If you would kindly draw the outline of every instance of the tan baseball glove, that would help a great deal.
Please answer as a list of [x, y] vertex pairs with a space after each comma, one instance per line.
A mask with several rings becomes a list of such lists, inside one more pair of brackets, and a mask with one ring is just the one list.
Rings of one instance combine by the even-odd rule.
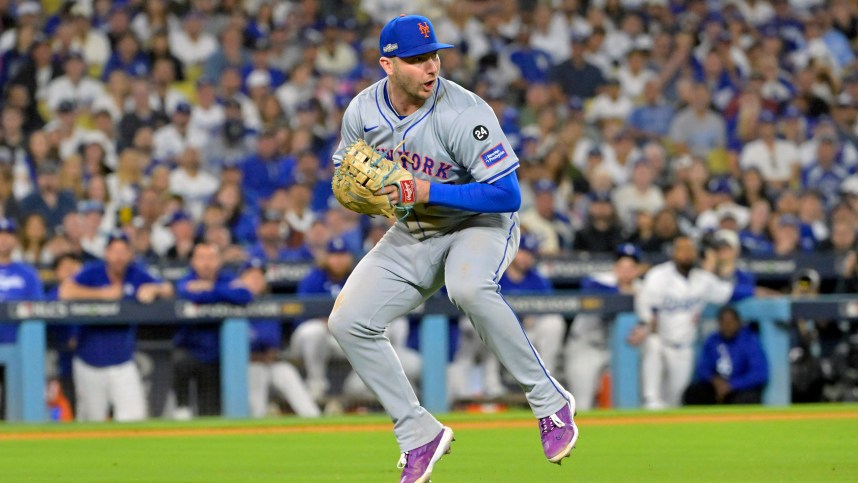
[[[346, 148], [342, 161], [335, 171], [332, 181], [332, 186], [335, 197], [344, 207], [359, 213], [371, 215], [383, 215], [389, 218], [397, 218], [397, 212], [404, 214], [414, 204], [416, 197], [416, 189], [413, 175], [398, 164], [384, 157], [362, 139], [359, 139]], [[400, 203], [395, 207], [386, 195], [374, 193], [389, 185], [397, 186], [400, 193]]]

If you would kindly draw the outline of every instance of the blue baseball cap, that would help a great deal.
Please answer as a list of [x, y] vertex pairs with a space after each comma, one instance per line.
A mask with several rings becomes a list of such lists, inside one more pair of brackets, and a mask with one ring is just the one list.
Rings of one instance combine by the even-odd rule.
[[707, 184], [707, 190], [709, 193], [720, 194], [733, 194], [733, 190], [730, 181], [725, 177], [711, 178]]
[[383, 28], [380, 35], [379, 48], [383, 57], [412, 57], [443, 49], [454, 48], [452, 44], [438, 43], [434, 28], [430, 20], [424, 16], [414, 15], [402, 15], [388, 22]]
[[263, 258], [257, 257], [251, 257], [242, 264], [240, 268], [240, 272], [252, 269], [258, 269], [264, 272], [266, 268], [266, 262]]
[[4, 217], [0, 217], [0, 233], [5, 233], [16, 234], [17, 230], [17, 225], [13, 219]]
[[617, 259], [626, 257], [631, 258], [637, 262], [639, 262], [641, 258], [640, 250], [632, 243], [625, 243], [617, 247], [616, 251], [616, 255]]
[[327, 247], [327, 253], [350, 253], [347, 245], [344, 239], [340, 237], [335, 237], [328, 242]]
[[166, 223], [166, 226], [171, 226], [181, 221], [192, 221], [189, 215], [183, 211], [179, 210], [172, 213]]
[[121, 241], [129, 245], [130, 245], [130, 241], [128, 235], [123, 231], [119, 229], [114, 229], [108, 234], [106, 246], [110, 245], [115, 241]]
[[539, 249], [540, 243], [538, 239], [535, 235], [528, 233], [522, 233], [520, 239], [519, 250], [525, 250], [534, 254], [538, 253]]
[[764, 123], [771, 124], [776, 122], [776, 117], [774, 113], [768, 110], [763, 110], [759, 115], [758, 122], [762, 124]]
[[533, 191], [536, 193], [552, 193], [557, 190], [556, 184], [552, 181], [548, 179], [541, 178], [533, 184]]

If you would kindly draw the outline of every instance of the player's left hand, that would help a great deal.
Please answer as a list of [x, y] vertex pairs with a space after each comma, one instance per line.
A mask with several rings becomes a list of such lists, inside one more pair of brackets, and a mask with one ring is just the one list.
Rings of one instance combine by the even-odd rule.
[[144, 304], [148, 304], [153, 302], [157, 296], [159, 291], [157, 284], [144, 284], [139, 287], [136, 294], [136, 297], [139, 302]]
[[[415, 187], [415, 203], [427, 203], [429, 197], [430, 183], [431, 182], [414, 177]], [[387, 196], [393, 206], [398, 206], [401, 198], [401, 194], [397, 186], [389, 185], [374, 193]]]

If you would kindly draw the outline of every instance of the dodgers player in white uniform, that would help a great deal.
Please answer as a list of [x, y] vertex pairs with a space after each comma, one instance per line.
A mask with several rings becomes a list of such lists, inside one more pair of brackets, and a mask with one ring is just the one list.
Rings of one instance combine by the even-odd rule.
[[[380, 38], [381, 66], [388, 76], [354, 97], [344, 115], [340, 147], [333, 157], [335, 165], [341, 162], [345, 147], [361, 137], [414, 174], [417, 202], [360, 262], [337, 297], [328, 325], [358, 374], [378, 398], [394, 422], [394, 432], [402, 452], [398, 466], [403, 470], [400, 482], [427, 482], [435, 464], [449, 449], [454, 433], [435, 419], [420, 404], [384, 331], [390, 321], [409, 312], [446, 284], [450, 300], [470, 318], [481, 337], [524, 390], [542, 433], [543, 450], [549, 461], [558, 463], [571, 452], [579, 434], [572, 420], [575, 399], [547, 371], [514, 314], [500, 294], [498, 280], [518, 249], [520, 192], [515, 171], [519, 163], [491, 108], [480, 97], [441, 77], [439, 50], [454, 47], [437, 42], [431, 22], [425, 17], [412, 15], [394, 18], [382, 30]], [[388, 186], [383, 191], [395, 204], [400, 200], [396, 187]]]
[[716, 263], [715, 254], [709, 251], [700, 267], [695, 267], [698, 259], [697, 247], [691, 237], [681, 236], [674, 240], [672, 260], [655, 266], [644, 277], [643, 283], [635, 298], [635, 310], [640, 322], [629, 336], [628, 342], [633, 345], [643, 344], [641, 373], [642, 395], [646, 409], [659, 409], [679, 406], [684, 391], [690, 382], [693, 371], [694, 345], [697, 338], [697, 329], [700, 316], [707, 303], [724, 304], [730, 299], [734, 288], [732, 280], [722, 280], [714, 274]]

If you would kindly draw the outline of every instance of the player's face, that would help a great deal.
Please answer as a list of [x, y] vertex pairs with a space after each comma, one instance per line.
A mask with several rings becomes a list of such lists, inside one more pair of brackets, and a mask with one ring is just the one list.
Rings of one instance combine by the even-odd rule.
[[614, 267], [614, 272], [617, 278], [618, 285], [627, 285], [632, 283], [638, 276], [638, 265], [636, 261], [628, 256], [624, 256], [616, 261]]
[[115, 273], [124, 272], [133, 259], [133, 251], [129, 244], [123, 241], [118, 240], [112, 242], [105, 248], [104, 259], [109, 271]]
[[354, 261], [353, 256], [349, 253], [328, 253], [326, 259], [326, 264], [329, 271], [333, 276], [338, 278], [344, 276], [351, 271]]
[[412, 100], [424, 101], [431, 96], [436, 84], [440, 69], [440, 58], [437, 51], [416, 56], [404, 58], [396, 58], [390, 59], [390, 67], [385, 69], [392, 82], [392, 88], [398, 90], [400, 94], [404, 94]]
[[697, 252], [694, 243], [689, 238], [679, 238], [674, 242], [673, 251], [674, 249], [673, 260], [678, 267], [685, 270], [689, 270], [693, 267], [697, 260]]
[[220, 253], [217, 247], [212, 244], [205, 244], [197, 247], [194, 252], [191, 262], [192, 267], [200, 279], [213, 281], [221, 267], [222, 263]]
[[726, 339], [732, 339], [739, 331], [741, 327], [741, 323], [737, 317], [733, 313], [728, 311], [723, 313], [718, 320], [719, 330], [722, 336]]
[[56, 273], [57, 280], [62, 281], [66, 280], [70, 278], [76, 274], [80, 269], [82, 265], [79, 261], [70, 258], [66, 258], [57, 266]]
[[523, 272], [530, 270], [534, 265], [536, 260], [534, 255], [531, 251], [527, 250], [519, 250], [516, 255], [513, 262], [517, 269]]
[[14, 250], [17, 242], [17, 240], [14, 234], [6, 232], [0, 232], [0, 257], [6, 258], [10, 256]]

